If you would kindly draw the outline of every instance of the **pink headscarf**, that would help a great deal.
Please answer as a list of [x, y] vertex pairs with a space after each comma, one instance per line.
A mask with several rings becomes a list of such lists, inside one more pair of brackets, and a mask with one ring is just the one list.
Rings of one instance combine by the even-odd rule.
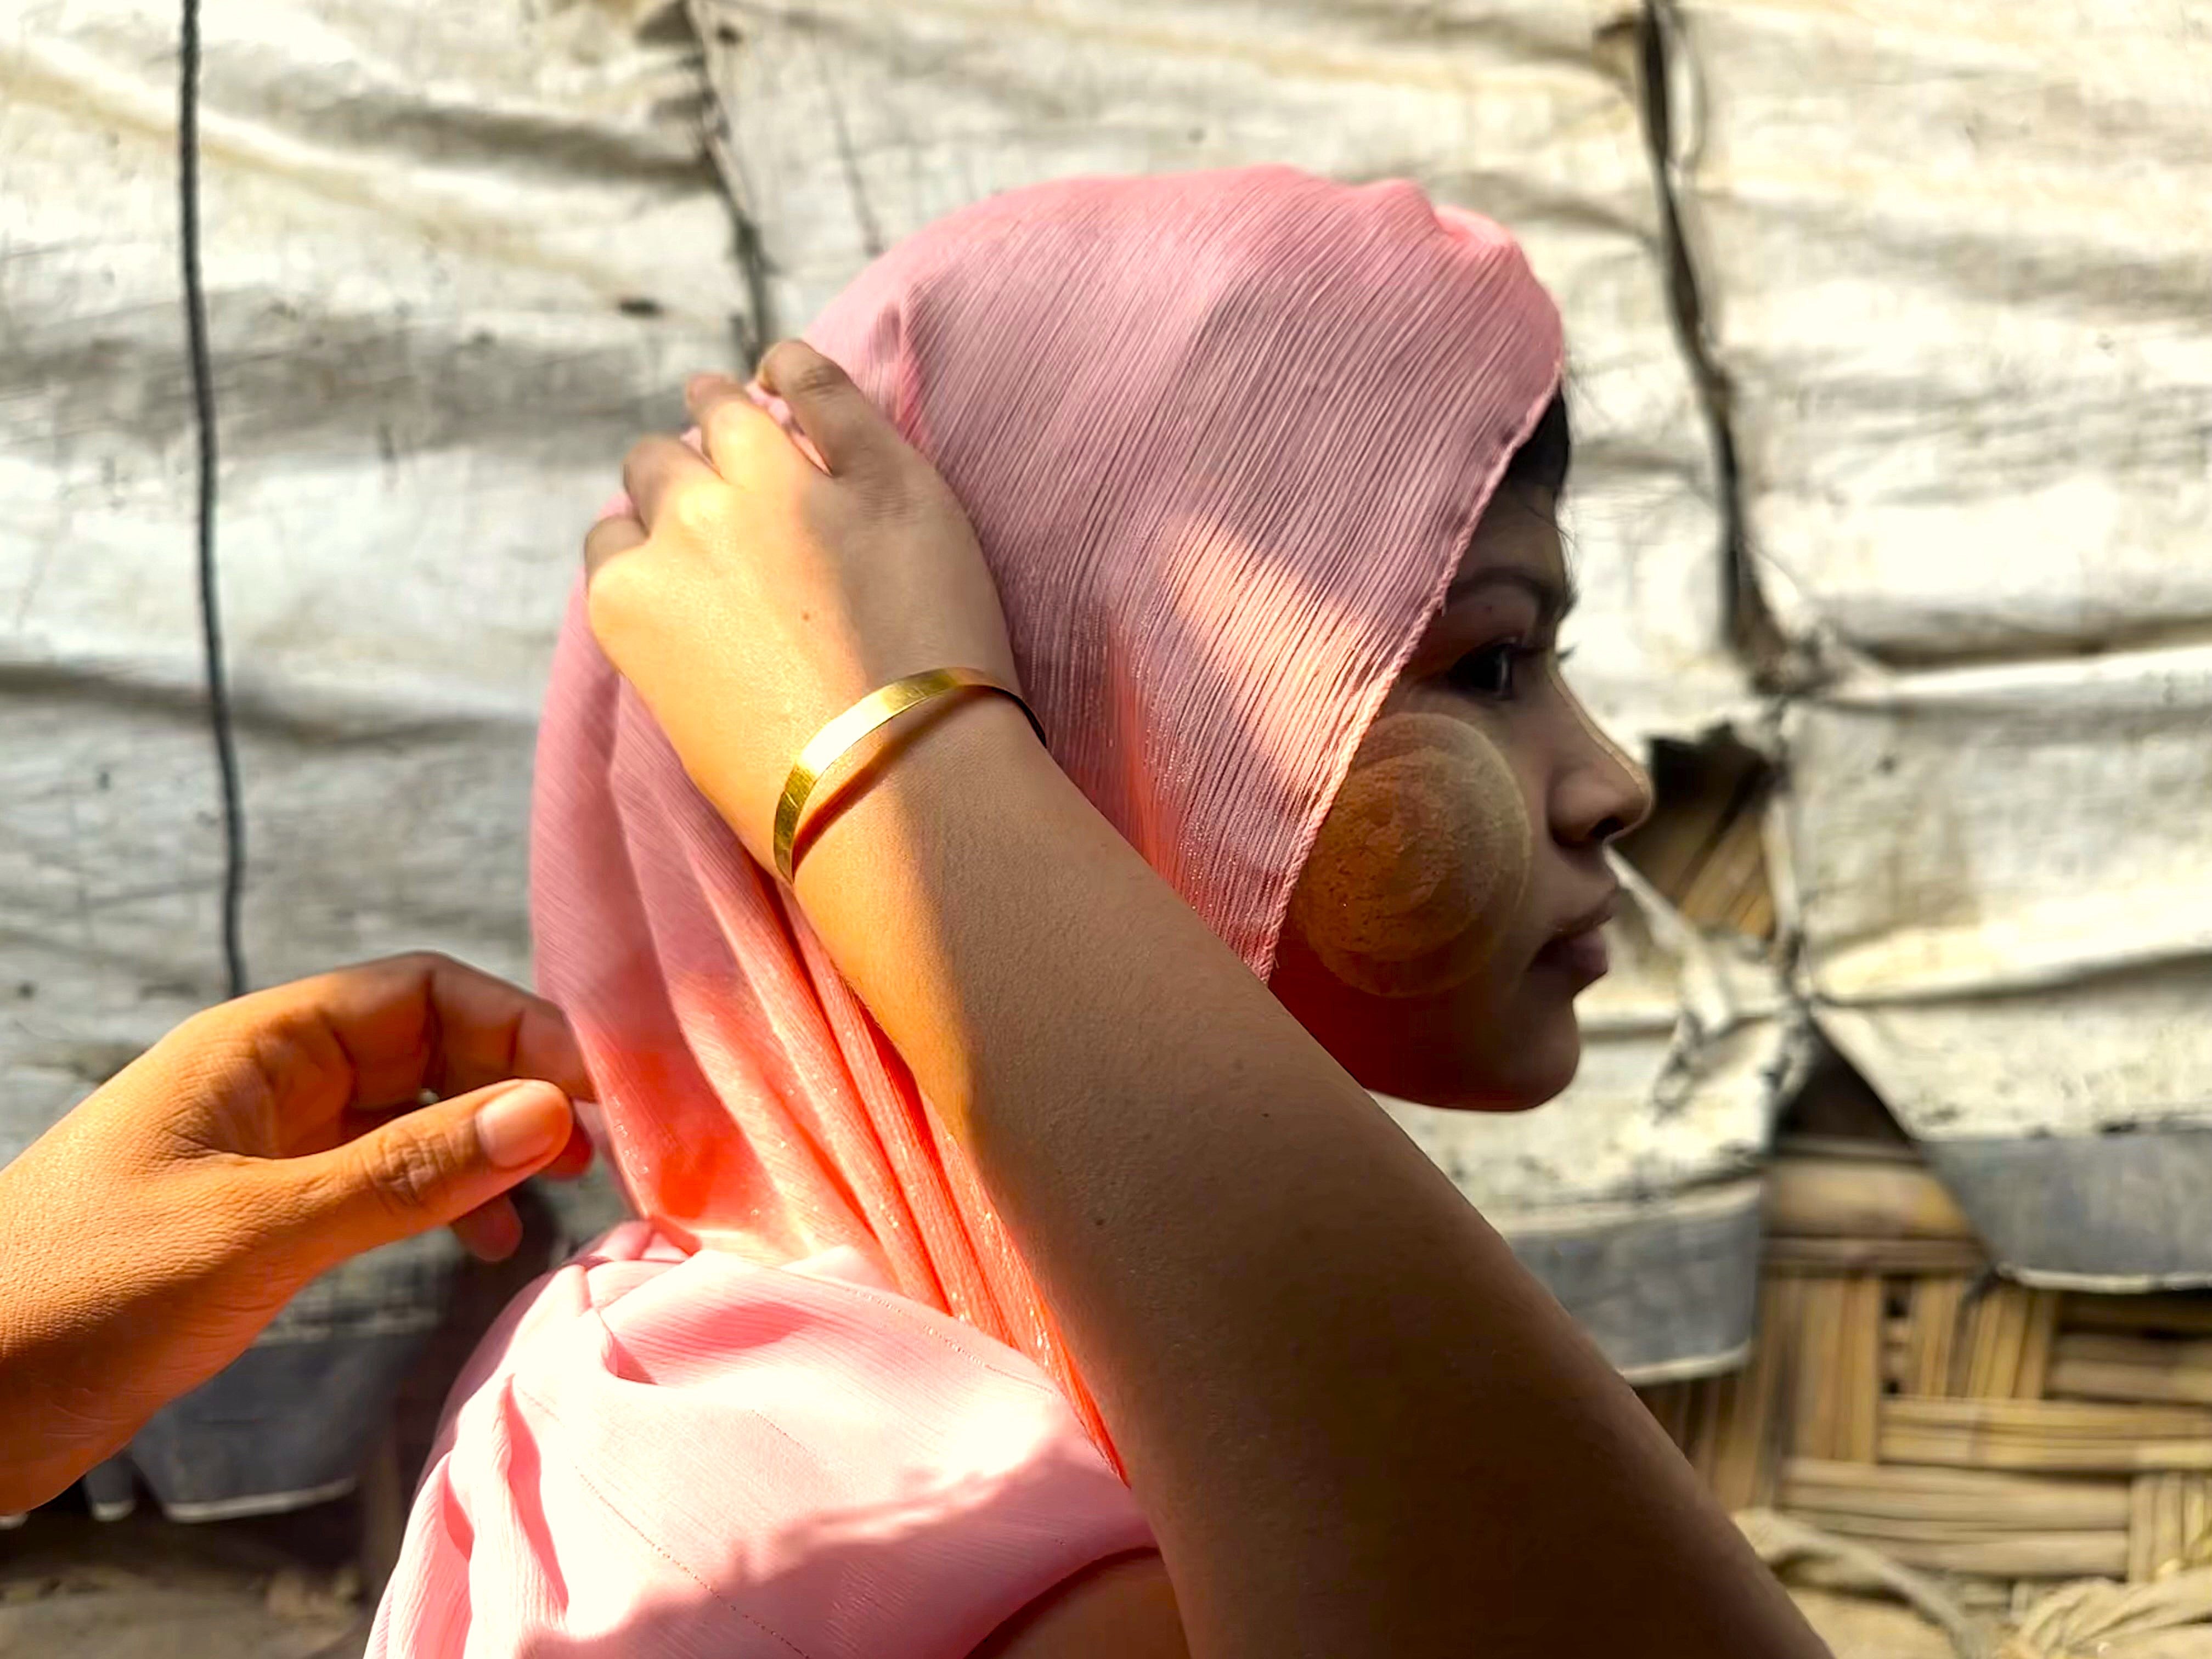
[[[1437, 210], [1407, 183], [1353, 188], [1271, 168], [1050, 185], [998, 198], [936, 223], [877, 260], [809, 331], [944, 475], [969, 514], [1000, 590], [1022, 680], [1060, 766], [1212, 927], [1264, 976], [1301, 863], [1362, 734], [1433, 613], [1495, 483], [1561, 380], [1558, 314], [1510, 238], [1491, 222]], [[693, 787], [641, 702], [618, 681], [573, 606], [557, 651], [538, 750], [532, 891], [541, 987], [569, 1012], [597, 1079], [611, 1157], [640, 1212], [663, 1228], [774, 1265], [849, 1246], [902, 1292], [1025, 1352], [1059, 1384], [1102, 1444], [1103, 1430], [1027, 1271], [971, 1167], [776, 882], [757, 867]]]

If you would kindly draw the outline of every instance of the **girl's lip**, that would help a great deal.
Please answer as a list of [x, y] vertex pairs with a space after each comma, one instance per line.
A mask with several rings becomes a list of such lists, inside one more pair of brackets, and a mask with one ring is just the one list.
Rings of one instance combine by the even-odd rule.
[[1555, 939], [1594, 932], [1612, 921], [1619, 911], [1623, 890], [1616, 884], [1610, 888], [1601, 901], [1560, 925], [1555, 931]]
[[1537, 953], [1534, 965], [1556, 970], [1574, 981], [1577, 990], [1598, 981], [1610, 970], [1609, 951], [1601, 927], [1557, 935]]
[[1622, 890], [1615, 885], [1602, 900], [1565, 923], [1537, 953], [1534, 964], [1553, 969], [1573, 980], [1578, 990], [1604, 976], [1610, 969], [1609, 951], [1602, 930], [1618, 912]]

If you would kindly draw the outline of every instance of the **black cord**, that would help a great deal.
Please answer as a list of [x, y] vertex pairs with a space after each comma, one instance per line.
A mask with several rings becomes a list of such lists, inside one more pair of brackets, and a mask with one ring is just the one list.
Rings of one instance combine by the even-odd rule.
[[246, 856], [244, 814], [222, 633], [216, 537], [217, 493], [216, 431], [205, 301], [199, 253], [198, 99], [200, 61], [199, 0], [182, 0], [179, 115], [179, 174], [183, 285], [188, 349], [198, 438], [198, 574], [208, 702], [220, 781], [224, 842], [222, 936], [228, 995], [240, 996], [248, 988], [241, 933], [241, 905]]

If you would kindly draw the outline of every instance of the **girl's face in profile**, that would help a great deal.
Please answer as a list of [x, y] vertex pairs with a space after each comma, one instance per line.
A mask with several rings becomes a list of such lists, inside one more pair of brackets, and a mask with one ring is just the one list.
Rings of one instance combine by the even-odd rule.
[[[1442, 611], [1430, 625], [1370, 731], [1352, 775], [1372, 756], [1416, 750], [1414, 760], [1368, 773], [1401, 791], [1395, 803], [1340, 793], [1294, 896], [1271, 985], [1282, 1001], [1364, 1086], [1431, 1106], [1515, 1110], [1542, 1103], [1572, 1080], [1581, 1053], [1573, 999], [1607, 970], [1602, 927], [1620, 898], [1602, 849], [1650, 810], [1646, 775], [1598, 731], [1561, 678], [1556, 634], [1573, 598], [1550, 495], [1500, 489], [1471, 537]], [[1425, 966], [1415, 975], [1363, 972], [1332, 943], [1346, 931], [1387, 957], [1414, 956]], [[1389, 948], [1393, 930], [1407, 930], [1405, 951]], [[1318, 923], [1322, 894], [1337, 912]], [[1431, 949], [1447, 933], [1457, 942]]]

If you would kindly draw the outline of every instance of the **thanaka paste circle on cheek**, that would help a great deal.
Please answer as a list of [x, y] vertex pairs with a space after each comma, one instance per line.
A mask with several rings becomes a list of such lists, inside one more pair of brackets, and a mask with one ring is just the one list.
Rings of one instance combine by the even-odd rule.
[[1380, 997], [1418, 997], [1447, 990], [1480, 973], [1510, 933], [1506, 925], [1520, 906], [1533, 862], [1533, 836], [1517, 777], [1496, 746], [1468, 723], [1438, 714], [1386, 714], [1370, 728], [1320, 830], [1291, 905], [1290, 922], [1331, 974], [1354, 988]]

